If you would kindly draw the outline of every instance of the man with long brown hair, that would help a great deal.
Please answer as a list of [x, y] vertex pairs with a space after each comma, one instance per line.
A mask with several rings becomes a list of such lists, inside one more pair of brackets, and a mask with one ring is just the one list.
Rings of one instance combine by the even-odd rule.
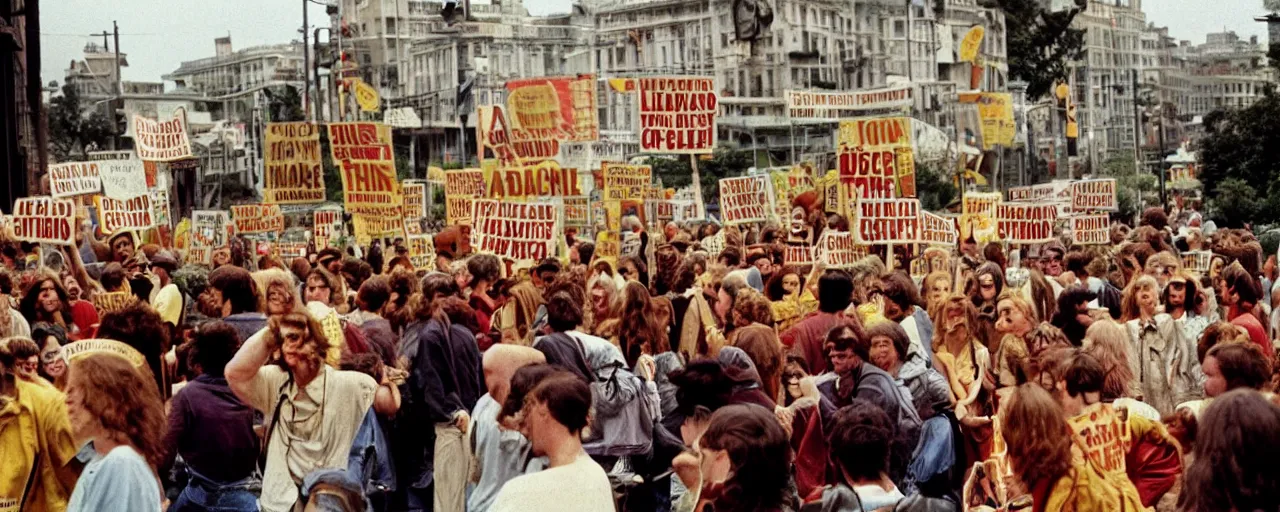
[[[292, 509], [299, 498], [298, 489], [306, 475], [317, 469], [346, 468], [353, 440], [380, 387], [370, 376], [358, 372], [339, 371], [323, 363], [330, 344], [320, 323], [302, 309], [285, 315], [271, 318], [266, 329], [245, 342], [225, 369], [225, 377], [233, 392], [243, 401], [263, 413], [265, 418], [266, 464], [263, 473], [263, 488], [259, 503], [263, 511], [286, 511]], [[267, 364], [277, 351], [282, 355], [279, 364]]]

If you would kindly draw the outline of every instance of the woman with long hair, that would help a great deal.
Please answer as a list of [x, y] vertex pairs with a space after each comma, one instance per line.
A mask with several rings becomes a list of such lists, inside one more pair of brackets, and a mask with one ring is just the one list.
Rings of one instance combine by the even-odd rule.
[[1215, 399], [1199, 420], [1199, 431], [1213, 434], [1199, 436], [1194, 448], [1193, 461], [1183, 477], [1183, 486], [1178, 501], [1178, 509], [1193, 512], [1275, 510], [1280, 509], [1280, 473], [1274, 470], [1275, 461], [1280, 458], [1280, 444], [1274, 434], [1280, 430], [1280, 409], [1254, 390], [1240, 389], [1225, 394]]
[[164, 460], [162, 440], [165, 427], [163, 404], [152, 378], [127, 360], [114, 354], [100, 353], [78, 359], [71, 363], [66, 400], [69, 421], [76, 439], [93, 441], [93, 459], [86, 465], [72, 494], [67, 508], [70, 512], [109, 510], [154, 511], [160, 509], [163, 496], [156, 469]]
[[818, 302], [813, 290], [816, 286], [817, 278], [821, 273], [822, 265], [815, 265], [807, 280], [802, 277], [794, 266], [785, 266], [771, 277], [765, 285], [765, 294], [771, 303], [773, 315], [779, 332], [784, 332], [809, 314], [817, 310]]
[[931, 319], [937, 317], [937, 309], [952, 292], [953, 284], [953, 279], [952, 275], [944, 271], [935, 271], [928, 274], [924, 279], [921, 286], [921, 291], [924, 295], [927, 311]]
[[1005, 285], [1004, 273], [999, 265], [995, 263], [989, 262], [978, 267], [969, 281], [965, 292], [977, 310], [981, 328], [977, 332], [978, 338], [993, 351], [999, 351], [1000, 336], [995, 327], [997, 316], [997, 299], [1003, 293]]
[[[1045, 389], [1029, 382], [1020, 386], [1013, 392], [1011, 401], [1001, 409], [1001, 430], [1007, 450], [1008, 461], [1014, 476], [1033, 497], [1035, 512], [1073, 510], [1139, 511], [1145, 509], [1132, 482], [1125, 477], [1107, 478], [1092, 457], [1076, 457], [1072, 455], [1073, 437], [1062, 407]], [[1081, 453], [1088, 453], [1087, 448], [1080, 447]]]
[[66, 330], [69, 339], [73, 341], [80, 339], [80, 333], [72, 319], [69, 298], [60, 278], [50, 270], [42, 270], [23, 289], [22, 299], [19, 305], [19, 310], [29, 324], [44, 322], [56, 325]]
[[649, 296], [648, 290], [642, 283], [631, 281], [623, 288], [620, 321], [614, 340], [622, 352], [629, 367], [634, 368], [641, 355], [654, 356], [671, 350], [664, 326], [657, 323], [657, 312]]
[[699, 496], [700, 510], [720, 512], [795, 510], [798, 499], [788, 490], [791, 451], [785, 432], [772, 412], [760, 406], [744, 404], [723, 407], [711, 415], [706, 430], [695, 444], [700, 462], [700, 482], [684, 482], [699, 483]]
[[1154, 276], [1142, 275], [1134, 278], [1124, 290], [1122, 298], [1122, 314], [1130, 342], [1139, 356], [1137, 378], [1141, 384], [1143, 400], [1157, 409], [1162, 415], [1171, 413], [1177, 404], [1201, 397], [1199, 361], [1195, 358], [1195, 341], [1185, 339], [1182, 331], [1169, 314], [1160, 312], [1159, 286]]
[[588, 281], [586, 290], [588, 303], [584, 309], [584, 317], [582, 329], [587, 333], [610, 340], [616, 334], [621, 313], [621, 290], [617, 283], [611, 276], [601, 273], [594, 276]]
[[277, 268], [272, 268], [264, 270], [260, 270], [252, 274], [261, 295], [260, 300], [264, 306], [268, 317], [283, 315], [303, 306], [298, 294], [298, 289], [294, 284], [292, 275], [285, 271]]
[[983, 388], [984, 376], [989, 373], [991, 359], [988, 350], [977, 338], [975, 332], [980, 326], [976, 309], [966, 296], [950, 295], [941, 301], [935, 320], [935, 335], [932, 349], [940, 370], [948, 378], [956, 415], [964, 426], [966, 460], [984, 460], [991, 452], [991, 416], [994, 412], [989, 395]]
[[1135, 378], [1138, 363], [1136, 354], [1123, 327], [1112, 320], [1101, 320], [1093, 323], [1085, 333], [1083, 351], [1098, 360], [1105, 372], [1101, 399], [1105, 402], [1113, 402], [1118, 406], [1122, 405], [1133, 411], [1151, 419], [1159, 420], [1159, 413], [1149, 405], [1133, 398], [1141, 395], [1140, 383]]

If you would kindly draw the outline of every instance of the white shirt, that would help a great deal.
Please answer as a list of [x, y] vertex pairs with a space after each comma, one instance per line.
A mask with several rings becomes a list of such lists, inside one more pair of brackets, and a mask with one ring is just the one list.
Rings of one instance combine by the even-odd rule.
[[573, 463], [514, 478], [502, 488], [489, 510], [495, 512], [611, 512], [614, 508], [612, 488], [603, 469], [583, 451]]

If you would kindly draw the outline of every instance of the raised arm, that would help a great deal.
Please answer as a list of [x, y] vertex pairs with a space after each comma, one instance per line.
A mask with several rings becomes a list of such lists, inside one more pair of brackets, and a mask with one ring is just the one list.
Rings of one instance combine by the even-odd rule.
[[271, 344], [274, 337], [260, 333], [251, 337], [243, 344], [224, 370], [226, 380], [236, 396], [246, 403], [253, 403], [252, 388], [252, 383], [263, 365], [268, 361], [275, 348]]

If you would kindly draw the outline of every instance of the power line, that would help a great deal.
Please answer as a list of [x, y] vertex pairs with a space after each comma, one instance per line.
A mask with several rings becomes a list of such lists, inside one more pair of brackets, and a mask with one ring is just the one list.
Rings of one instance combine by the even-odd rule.
[[[92, 34], [70, 33], [62, 33], [40, 32], [40, 35], [45, 36], [70, 37], [100, 37], [102, 34]], [[121, 33], [122, 36], [157, 36], [160, 34], [152, 33]]]

